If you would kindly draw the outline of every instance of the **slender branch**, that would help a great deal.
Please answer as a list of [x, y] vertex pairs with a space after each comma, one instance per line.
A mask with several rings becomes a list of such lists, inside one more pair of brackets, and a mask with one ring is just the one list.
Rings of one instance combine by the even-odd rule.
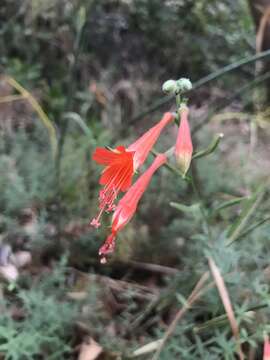
[[[243, 239], [245, 237], [250, 233], [265, 223], [269, 221], [270, 221], [270, 217], [268, 217], [263, 219], [251, 226], [245, 231], [244, 231], [237, 236], [233, 241]], [[230, 243], [226, 245], [228, 246], [230, 245], [234, 242], [230, 242]]]
[[211, 110], [204, 119], [194, 126], [192, 130], [192, 135], [194, 135], [205, 125], [210, 122], [212, 118], [215, 113], [220, 111], [224, 108], [229, 105], [236, 99], [243, 96], [246, 92], [259, 85], [270, 78], [270, 72], [269, 72], [257, 77], [252, 81], [242, 86], [238, 89], [230, 96], [228, 98], [224, 98], [224, 100], [218, 105]]
[[60, 185], [62, 156], [68, 128], [68, 121], [65, 117], [65, 114], [71, 110], [73, 106], [74, 98], [75, 80], [75, 76], [77, 67], [85, 30], [89, 15], [92, 3], [91, 0], [88, 5], [84, 22], [78, 31], [77, 34], [74, 45], [73, 60], [70, 67], [68, 79], [68, 89], [66, 99], [66, 107], [63, 113], [60, 126], [60, 132], [59, 147], [58, 151], [55, 165], [56, 173], [56, 184], [58, 200], [58, 228], [60, 228], [61, 220], [61, 208], [60, 204], [61, 202]]
[[237, 352], [240, 359], [240, 360], [244, 360], [244, 356], [240, 342], [240, 334], [239, 329], [230, 298], [225, 282], [222, 276], [220, 271], [215, 262], [210, 256], [208, 259], [209, 266], [216, 284], [219, 294], [223, 304], [225, 310], [235, 339], [237, 347]]
[[[70, 68], [68, 82], [69, 88], [68, 86], [68, 91], [66, 99], [66, 106], [65, 113], [71, 110], [73, 105], [73, 99], [74, 89], [75, 83], [74, 78], [80, 52], [82, 40], [83, 32], [84, 34], [85, 22], [78, 32], [75, 42], [74, 47], [74, 56], [73, 61]], [[65, 142], [68, 125], [68, 121], [62, 115], [62, 123], [60, 126], [60, 133], [59, 148], [58, 155], [56, 161], [56, 175], [58, 187], [59, 187], [60, 176], [61, 170], [61, 162], [64, 144]]]
[[[270, 50], [266, 50], [250, 57], [245, 58], [233, 63], [228, 65], [202, 78], [193, 84], [193, 88], [189, 92], [189, 93], [212, 81], [217, 79], [222, 76], [230, 72], [248, 64], [252, 63], [270, 56]], [[134, 123], [141, 118], [157, 110], [161, 107], [166, 104], [174, 98], [174, 95], [169, 95], [159, 99], [147, 108], [140, 113], [134, 116], [130, 121], [131, 124]]]
[[0, 98], [0, 103], [4, 103], [16, 101], [20, 100], [24, 100], [27, 99], [24, 95], [6, 95], [8, 96], [4, 96]]
[[[220, 315], [209, 320], [205, 322], [194, 327], [193, 330], [196, 333], [209, 329], [211, 327], [221, 326], [224, 325], [228, 322], [228, 318], [227, 313], [223, 313], [225, 314]], [[251, 314], [251, 313], [262, 309], [267, 308], [270, 306], [266, 303], [262, 303], [262, 304], [255, 305], [247, 308], [245, 312], [245, 314]]]

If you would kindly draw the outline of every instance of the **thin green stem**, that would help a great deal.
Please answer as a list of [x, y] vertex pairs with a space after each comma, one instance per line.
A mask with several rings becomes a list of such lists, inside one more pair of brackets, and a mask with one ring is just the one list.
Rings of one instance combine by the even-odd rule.
[[250, 219], [254, 213], [257, 209], [264, 197], [266, 193], [266, 188], [267, 187], [263, 186], [262, 187], [258, 189], [256, 194], [255, 195], [254, 202], [252, 198], [246, 209], [242, 210], [244, 216], [239, 218], [237, 226], [230, 231], [229, 234], [228, 240], [226, 245], [228, 246], [232, 244], [241, 234], [243, 229], [244, 230]]
[[176, 102], [177, 110], [179, 110], [182, 104], [181, 98], [181, 94], [179, 93], [175, 95], [176, 99]]
[[[179, 176], [183, 179], [184, 179], [182, 173], [175, 167], [167, 161], [163, 166], [164, 166], [172, 172]], [[154, 149], [151, 150], [152, 155], [157, 156], [158, 154], [158, 152]]]
[[[209, 239], [210, 240], [212, 239], [212, 235], [211, 228], [209, 222], [209, 218], [205, 210], [204, 203], [197, 185], [195, 181], [194, 180], [194, 176], [191, 176], [190, 178], [190, 182], [194, 193], [198, 200], [200, 206], [199, 207], [202, 217], [204, 224], [206, 228]], [[194, 171], [194, 166], [193, 169]]]
[[[75, 82], [73, 78], [74, 78], [75, 71], [77, 67], [78, 60], [80, 52], [81, 42], [85, 25], [83, 25], [79, 31], [76, 38], [74, 46], [74, 58], [70, 68], [68, 82], [69, 86], [67, 95], [66, 100], [66, 104], [65, 113], [71, 110], [73, 105], [73, 98]], [[67, 125], [68, 123], [66, 119], [64, 121], [64, 115], [62, 118], [62, 122], [60, 126], [61, 133], [59, 143], [59, 149], [57, 158], [56, 163], [57, 182], [59, 186], [59, 184], [61, 169], [61, 162], [63, 150], [64, 145], [68, 126]]]
[[[234, 240], [235, 242], [235, 240], [239, 241], [239, 240], [244, 238], [245, 237], [250, 233], [267, 222], [270, 221], [270, 217], [266, 217], [268, 218], [265, 218], [255, 224], [251, 226], [245, 231], [239, 234]], [[226, 246], [230, 246], [233, 242], [231, 242]]]
[[76, 82], [75, 79], [76, 71], [79, 59], [81, 48], [83, 42], [83, 38], [92, 2], [90, 1], [88, 5], [86, 18], [84, 22], [80, 28], [77, 32], [75, 41], [74, 43], [73, 60], [70, 66], [68, 77], [67, 85], [68, 87], [66, 99], [66, 105], [64, 110], [59, 128], [60, 128], [60, 135], [58, 151], [55, 164], [56, 172], [56, 184], [58, 200], [58, 207], [59, 205], [58, 214], [58, 228], [60, 228], [61, 222], [61, 217], [62, 212], [60, 207], [61, 199], [60, 185], [61, 177], [61, 170], [63, 151], [67, 133], [68, 127], [68, 121], [65, 117], [65, 114], [71, 110], [73, 106], [74, 100], [74, 95]]
[[[168, 162], [167, 162], [163, 165], [172, 172], [181, 177], [186, 182], [191, 184], [194, 193], [197, 198], [200, 205], [199, 207], [207, 232], [208, 235], [210, 240], [212, 239], [212, 235], [211, 230], [209, 223], [209, 218], [205, 212], [204, 203], [202, 199], [201, 195], [198, 189], [197, 185], [194, 180], [194, 176], [183, 176], [183, 175], [178, 169]], [[158, 156], [158, 152], [154, 149], [152, 149], [151, 152], [154, 156]], [[169, 151], [171, 150], [170, 148]]]
[[[224, 314], [220, 315], [207, 321], [206, 322], [194, 327], [193, 330], [193, 331], [197, 333], [198, 332], [209, 329], [211, 327], [220, 326], [227, 323], [228, 321], [228, 319], [227, 314]], [[268, 304], [262, 303], [264, 304], [260, 304], [253, 306], [249, 307], [245, 312], [246, 313], [253, 311], [261, 310], [261, 309], [269, 307], [269, 304]]]

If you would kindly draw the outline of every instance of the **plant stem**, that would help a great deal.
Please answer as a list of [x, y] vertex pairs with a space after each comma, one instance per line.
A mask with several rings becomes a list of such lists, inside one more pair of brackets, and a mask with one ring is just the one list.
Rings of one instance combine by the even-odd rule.
[[56, 185], [58, 200], [57, 199], [58, 209], [58, 230], [60, 230], [61, 218], [62, 211], [61, 210], [61, 195], [60, 186], [61, 170], [63, 151], [67, 132], [68, 128], [68, 121], [64, 117], [65, 113], [71, 110], [73, 106], [74, 100], [74, 92], [76, 82], [75, 80], [75, 76], [78, 62], [84, 33], [89, 13], [91, 6], [91, 1], [88, 6], [87, 13], [86, 17], [84, 22], [78, 31], [76, 37], [74, 45], [73, 60], [70, 66], [69, 74], [68, 79], [68, 90], [66, 100], [66, 107], [63, 113], [60, 125], [60, 135], [58, 153], [56, 159], [55, 165], [56, 173]]
[[195, 164], [194, 166], [194, 162], [192, 165], [191, 171], [192, 169], [192, 175], [190, 178], [190, 182], [194, 193], [198, 200], [200, 206], [199, 207], [204, 223], [210, 242], [212, 238], [212, 234], [211, 229], [209, 222], [209, 219], [205, 210], [204, 202], [201, 194], [199, 188], [195, 179], [197, 178]]

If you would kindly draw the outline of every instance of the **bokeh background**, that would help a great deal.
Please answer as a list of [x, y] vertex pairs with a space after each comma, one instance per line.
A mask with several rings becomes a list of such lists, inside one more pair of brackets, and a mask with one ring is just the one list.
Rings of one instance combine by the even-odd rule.
[[[208, 268], [206, 257], [210, 247], [226, 280], [240, 330], [240, 336], [247, 359], [261, 359], [264, 338], [270, 329], [269, 312], [270, 297], [269, 288], [269, 197], [268, 188], [270, 161], [269, 81], [270, 77], [270, 2], [266, 0], [95, 0], [0, 0], [0, 202], [0, 358], [13, 360], [50, 359], [151, 359], [168, 326], [188, 297], [199, 278]], [[189, 95], [190, 119], [195, 150], [206, 149], [216, 134], [223, 133], [224, 137], [214, 153], [193, 163], [191, 171], [200, 193], [195, 195], [191, 186], [165, 168], [158, 172], [141, 202], [135, 218], [119, 235], [116, 251], [106, 265], [100, 265], [97, 253], [109, 230], [110, 217], [105, 215], [104, 224], [98, 231], [89, 227], [89, 220], [97, 213], [100, 167], [90, 159], [96, 146], [114, 146], [130, 143], [161, 118], [163, 111], [175, 111], [174, 99], [165, 102], [161, 87], [165, 80], [188, 77], [196, 86]], [[159, 359], [237, 359], [237, 347], [218, 292], [213, 287], [200, 299], [177, 325], [161, 352]], [[163, 151], [174, 145], [178, 127], [172, 126], [162, 133], [156, 149]], [[239, 221], [242, 225], [232, 246], [227, 247], [225, 240], [228, 233], [232, 234]], [[207, 217], [207, 227], [199, 209], [202, 205]], [[140, 348], [152, 342], [152, 348]], [[172, 202], [178, 203], [178, 208], [171, 206]]]

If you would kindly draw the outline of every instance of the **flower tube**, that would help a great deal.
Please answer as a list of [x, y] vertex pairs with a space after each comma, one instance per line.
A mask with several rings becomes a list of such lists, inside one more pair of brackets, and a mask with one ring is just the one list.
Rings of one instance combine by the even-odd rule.
[[105, 242], [98, 252], [101, 257], [101, 262], [106, 262], [106, 255], [114, 251], [115, 245], [115, 239], [118, 233], [131, 219], [134, 215], [137, 209], [138, 204], [149, 184], [153, 175], [167, 160], [166, 156], [163, 154], [158, 154], [151, 166], [144, 172], [130, 188], [119, 202], [114, 211], [112, 218], [112, 222], [111, 233], [107, 238]]
[[97, 147], [92, 157], [92, 159], [98, 163], [105, 166], [99, 181], [100, 185], [103, 185], [103, 189], [99, 193], [99, 214], [91, 221], [91, 225], [97, 228], [100, 226], [100, 220], [103, 213], [105, 211], [109, 212], [114, 210], [115, 206], [115, 201], [120, 191], [121, 192], [126, 192], [132, 183], [132, 178], [136, 170], [143, 165], [149, 153], [158, 139], [163, 128], [172, 121], [174, 117], [171, 113], [167, 112], [157, 124], [151, 128], [136, 141], [126, 148], [123, 146], [119, 146], [114, 149], [101, 148]]

